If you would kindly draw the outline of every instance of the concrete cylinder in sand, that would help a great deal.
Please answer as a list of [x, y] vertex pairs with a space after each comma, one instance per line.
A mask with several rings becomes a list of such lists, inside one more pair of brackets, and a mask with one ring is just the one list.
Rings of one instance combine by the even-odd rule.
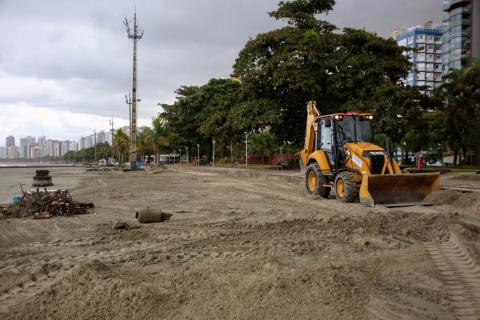
[[169, 220], [172, 215], [161, 211], [160, 209], [154, 209], [150, 208], [146, 207], [148, 208], [142, 208], [137, 211], [136, 210], [135, 217], [139, 223], [155, 223], [162, 222], [168, 220]]

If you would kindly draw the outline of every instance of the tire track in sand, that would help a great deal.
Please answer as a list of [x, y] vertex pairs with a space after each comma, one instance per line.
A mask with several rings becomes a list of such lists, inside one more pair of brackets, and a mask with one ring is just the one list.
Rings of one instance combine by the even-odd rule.
[[450, 238], [448, 242], [438, 244], [434, 243], [426, 243], [425, 246], [433, 261], [443, 278], [445, 288], [450, 298], [451, 305], [458, 319], [463, 320], [480, 320], [480, 267], [476, 260], [476, 255], [473, 249], [466, 245], [465, 241], [456, 227], [463, 228], [459, 226], [456, 226], [450, 230]]

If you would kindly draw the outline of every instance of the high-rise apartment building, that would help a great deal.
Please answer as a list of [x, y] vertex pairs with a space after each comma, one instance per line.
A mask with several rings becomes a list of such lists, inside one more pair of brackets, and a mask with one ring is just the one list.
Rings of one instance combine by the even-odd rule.
[[60, 144], [60, 156], [63, 156], [71, 150], [69, 150], [70, 146], [70, 141], [61, 141]]
[[40, 136], [37, 138], [37, 142], [40, 147], [41, 153], [41, 157], [43, 157], [47, 155], [47, 140], [45, 136]]
[[8, 159], [18, 159], [20, 158], [19, 147], [10, 145], [6, 149], [6, 154]]
[[54, 150], [53, 144], [53, 140], [49, 139], [46, 141], [45, 156], [52, 157], [53, 157], [53, 148]]
[[15, 146], [15, 138], [13, 136], [10, 136], [6, 137], [5, 141], [5, 147], [7, 148], [13, 146]]
[[60, 157], [61, 146], [60, 145], [60, 141], [58, 141], [54, 140], [53, 143], [53, 157]]
[[104, 143], [106, 142], [106, 135], [105, 131], [102, 130], [97, 133], [97, 144]]
[[480, 59], [480, 0], [473, 0], [472, 5], [472, 55], [474, 59]]
[[439, 86], [442, 82], [443, 62], [442, 39], [444, 26], [435, 26], [430, 22], [423, 26], [415, 26], [398, 35], [397, 42], [400, 46], [416, 49], [416, 52], [406, 52], [410, 60], [413, 64], [413, 68], [408, 75], [406, 81], [407, 85], [423, 87], [423, 91], [427, 94], [431, 94], [435, 88]]
[[444, 21], [448, 26], [444, 34], [443, 46], [445, 54], [444, 59], [444, 74], [446, 75], [450, 69], [457, 69], [465, 67], [471, 60], [472, 48], [472, 4], [470, 0], [443, 0], [443, 9], [445, 12]]
[[20, 157], [23, 158], [27, 158], [28, 148], [28, 143], [27, 138], [20, 138]]
[[462, 68], [470, 64], [473, 58], [480, 59], [480, 0], [443, 0], [443, 9], [445, 13], [444, 17], [444, 21], [448, 26], [444, 34], [444, 65], [445, 63], [444, 73], [446, 76], [450, 69], [457, 69]]
[[70, 141], [69, 150], [70, 151], [72, 151], [77, 152], [78, 150], [78, 143], [74, 141], [72, 141], [71, 143]]
[[23, 158], [29, 158], [31, 157], [30, 152], [30, 145], [36, 145], [36, 141], [35, 137], [27, 136], [29, 137], [21, 138], [20, 141], [20, 157]]
[[39, 144], [37, 143], [30, 143], [32, 144], [28, 144], [28, 158], [31, 159], [41, 158], [42, 157], [41, 152], [41, 148]]
[[15, 148], [15, 139], [13, 136], [9, 136], [5, 138], [5, 142], [6, 158], [12, 159], [17, 157], [15, 151], [16, 153], [17, 148]]
[[92, 147], [93, 147], [93, 142], [92, 136], [88, 136], [84, 137], [82, 136], [80, 140], [80, 147], [79, 145], [80, 150], [85, 149]]

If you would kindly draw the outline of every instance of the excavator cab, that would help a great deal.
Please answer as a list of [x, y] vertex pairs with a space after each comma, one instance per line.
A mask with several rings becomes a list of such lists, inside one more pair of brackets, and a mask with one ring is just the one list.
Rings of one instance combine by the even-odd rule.
[[358, 198], [363, 205], [372, 206], [376, 204], [394, 205], [420, 203], [431, 192], [439, 189], [439, 174], [402, 174], [398, 164], [387, 151], [373, 143], [374, 137], [372, 129], [373, 116], [369, 113], [349, 112], [326, 115], [320, 115], [316, 107], [316, 103], [312, 101], [307, 106], [307, 122], [305, 146], [300, 155], [301, 166], [305, 168], [306, 180], [306, 189], [308, 193], [328, 198], [333, 188], [337, 199], [344, 202], [355, 202]]

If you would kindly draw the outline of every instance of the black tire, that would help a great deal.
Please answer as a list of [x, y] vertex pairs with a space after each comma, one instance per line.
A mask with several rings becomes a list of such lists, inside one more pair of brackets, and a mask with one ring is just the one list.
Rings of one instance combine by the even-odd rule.
[[[357, 184], [356, 184], [352, 173], [348, 172], [341, 172], [336, 176], [334, 185], [335, 189], [335, 192], [337, 199], [343, 202], [351, 203], [355, 201], [357, 196]], [[343, 190], [341, 189], [343, 184]]]
[[[309, 194], [314, 195], [318, 195], [324, 198], [328, 198], [330, 193], [331, 188], [324, 186], [326, 182], [326, 178], [322, 173], [317, 163], [315, 162], [310, 164], [307, 168], [305, 177], [306, 189]], [[314, 179], [314, 182], [311, 180]]]

